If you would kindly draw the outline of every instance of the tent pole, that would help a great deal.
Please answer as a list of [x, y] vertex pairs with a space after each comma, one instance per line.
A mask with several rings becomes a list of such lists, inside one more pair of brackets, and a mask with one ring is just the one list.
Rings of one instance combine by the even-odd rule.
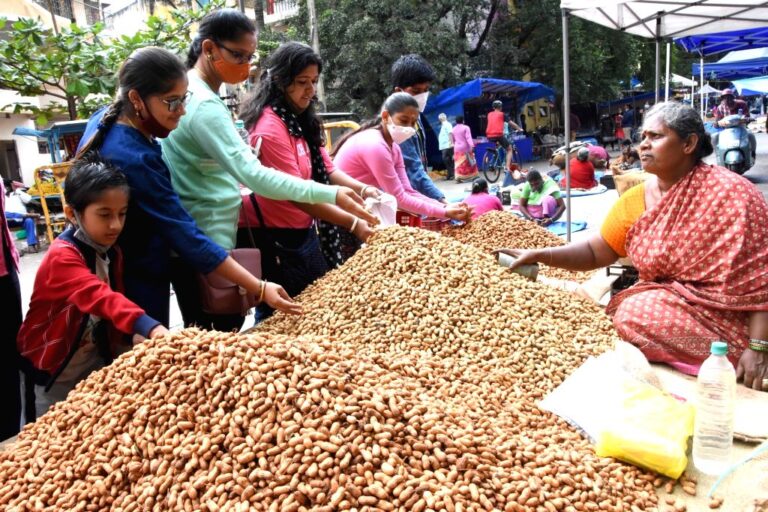
[[661, 24], [661, 14], [658, 14], [656, 20], [656, 31], [655, 64], [655, 89], [654, 87], [655, 98], [654, 102], [657, 103], [659, 102], [660, 74], [660, 56], [661, 40], [660, 36]]
[[695, 108], [695, 77], [693, 74], [691, 80], [692, 81], [691, 90], [691, 108]]
[[565, 132], [564, 137], [566, 149], [565, 167], [566, 187], [566, 202], [567, 242], [571, 242], [571, 185], [570, 162], [570, 87], [569, 83], [570, 79], [569, 60], [569, 15], [567, 9], [561, 9], [562, 17], [563, 63], [563, 73], [564, 85], [563, 90], [564, 120]]
[[670, 77], [670, 66], [671, 58], [670, 54], [671, 50], [671, 43], [667, 41], [666, 48], [666, 62], [665, 95], [664, 100], [665, 102], [669, 101]]
[[704, 63], [703, 52], [700, 55], [700, 104], [701, 116], [704, 120], [705, 97], [704, 90], [703, 91], [704, 83]]

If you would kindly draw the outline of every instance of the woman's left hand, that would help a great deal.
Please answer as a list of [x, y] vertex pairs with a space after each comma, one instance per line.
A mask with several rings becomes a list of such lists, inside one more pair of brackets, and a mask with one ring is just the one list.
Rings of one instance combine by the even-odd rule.
[[266, 289], [264, 291], [263, 301], [268, 305], [274, 309], [284, 313], [296, 315], [302, 314], [302, 309], [301, 305], [295, 302], [279, 284], [271, 282], [265, 282]]
[[743, 353], [737, 365], [737, 380], [743, 380], [744, 385], [750, 388], [760, 391], [764, 391], [763, 384], [764, 380], [768, 379], [768, 352], [757, 351], [747, 348]]

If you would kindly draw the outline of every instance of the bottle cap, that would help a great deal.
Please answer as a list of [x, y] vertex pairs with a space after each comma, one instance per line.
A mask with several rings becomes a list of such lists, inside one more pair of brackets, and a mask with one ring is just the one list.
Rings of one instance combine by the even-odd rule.
[[727, 343], [720, 341], [716, 341], [711, 344], [711, 354], [718, 355], [726, 355], [728, 351], [728, 347]]
[[243, 120], [238, 119], [238, 120], [235, 121], [235, 125], [237, 129], [243, 129], [245, 128]]

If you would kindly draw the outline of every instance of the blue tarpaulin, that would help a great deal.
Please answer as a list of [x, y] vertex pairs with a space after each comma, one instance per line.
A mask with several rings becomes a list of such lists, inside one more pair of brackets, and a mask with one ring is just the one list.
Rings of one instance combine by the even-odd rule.
[[[713, 76], [719, 79], [731, 80], [738, 79], [756, 77], [768, 75], [768, 48], [758, 48], [731, 52], [717, 62], [704, 64], [704, 72], [705, 78], [712, 78]], [[694, 76], [699, 76], [700, 72], [700, 64], [695, 62], [692, 66]]]
[[552, 88], [537, 82], [524, 82], [502, 79], [483, 78], [470, 81], [458, 86], [446, 89], [435, 96], [430, 98], [424, 112], [431, 126], [438, 132], [440, 128], [438, 116], [441, 112], [450, 117], [465, 115], [464, 104], [469, 102], [482, 103], [489, 103], [495, 99], [514, 98], [518, 106], [543, 98], [554, 100], [555, 93]]
[[755, 48], [768, 47], [768, 26], [758, 28], [725, 32], [684, 37], [675, 39], [675, 42], [683, 47], [686, 51], [697, 53], [701, 55], [710, 55], [725, 52]]

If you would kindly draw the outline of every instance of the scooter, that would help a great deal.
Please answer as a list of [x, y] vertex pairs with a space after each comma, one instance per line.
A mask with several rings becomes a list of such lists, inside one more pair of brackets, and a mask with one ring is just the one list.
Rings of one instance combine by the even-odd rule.
[[754, 120], [740, 113], [724, 117], [720, 122], [722, 130], [712, 135], [712, 140], [715, 151], [717, 164], [739, 174], [743, 174], [754, 165], [756, 155], [755, 151], [756, 145], [755, 136], [745, 126]]

